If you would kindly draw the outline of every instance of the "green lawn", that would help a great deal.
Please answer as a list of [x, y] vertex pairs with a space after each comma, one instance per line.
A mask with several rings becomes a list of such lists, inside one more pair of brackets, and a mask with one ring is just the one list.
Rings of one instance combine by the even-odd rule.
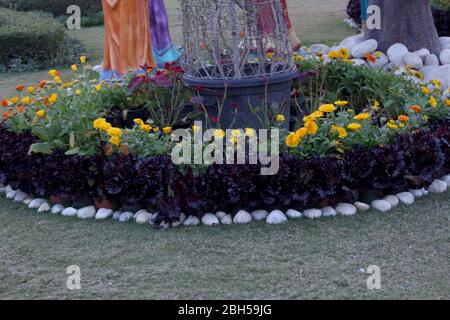
[[[450, 299], [450, 275], [448, 267], [450, 256], [450, 209], [449, 194], [421, 199], [412, 208], [401, 207], [387, 214], [370, 212], [347, 218], [324, 219], [313, 221], [303, 219], [280, 226], [268, 226], [263, 223], [253, 223], [247, 226], [194, 227], [159, 231], [132, 223], [81, 221], [77, 219], [40, 214], [2, 198], [0, 202], [0, 299], [42, 298], [49, 299], [87, 298], [92, 299], [220, 299], [238, 298], [243, 299], [293, 299], [346, 298], [381, 299], [403, 298], [412, 299]], [[370, 265], [381, 266], [381, 291], [368, 290], [366, 284], [367, 275], [360, 271]], [[69, 291], [66, 287], [66, 267], [77, 264], [81, 269], [81, 291]]]

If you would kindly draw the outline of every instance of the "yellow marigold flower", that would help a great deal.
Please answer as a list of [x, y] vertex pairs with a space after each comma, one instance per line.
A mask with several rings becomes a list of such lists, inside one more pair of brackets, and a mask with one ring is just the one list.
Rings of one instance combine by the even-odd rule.
[[58, 100], [58, 95], [56, 94], [51, 94], [49, 98], [49, 101], [51, 104], [55, 104]]
[[40, 118], [41, 118], [45, 117], [46, 113], [46, 111], [44, 110], [40, 110], [36, 112], [36, 116]]
[[222, 139], [226, 136], [225, 131], [221, 129], [217, 129], [216, 131], [215, 129], [214, 136], [217, 139]]
[[74, 84], [74, 82], [67, 82], [63, 84], [64, 89], [65, 88], [69, 88], [73, 86]]
[[152, 128], [150, 125], [146, 124], [142, 124], [141, 126], [140, 124], [140, 129], [145, 132], [150, 132]]
[[429, 103], [432, 107], [436, 107], [437, 105], [437, 101], [432, 95], [429, 100]]
[[395, 124], [389, 122], [388, 124], [387, 122], [387, 127], [393, 130], [398, 129], [398, 126]]
[[240, 137], [241, 135], [241, 130], [237, 129], [231, 131], [232, 137]]
[[102, 85], [98, 84], [100, 85], [96, 85], [95, 88], [96, 91], [99, 92], [102, 90]]
[[303, 57], [299, 55], [295, 55], [295, 62], [298, 63], [302, 62], [304, 59]]
[[200, 132], [201, 128], [200, 126], [194, 125], [192, 127], [193, 132], [196, 133]]
[[333, 125], [332, 127], [332, 131], [336, 132], [341, 140], [342, 139], [347, 138], [348, 134], [345, 128], [338, 126]]
[[335, 101], [334, 103], [336, 106], [343, 107], [348, 105], [349, 103], [348, 101], [344, 101], [338, 100], [340, 101]]
[[87, 60], [87, 57], [83, 55], [84, 56], [80, 56], [80, 62], [83, 64], [85, 64]]
[[450, 99], [446, 99], [445, 101], [445, 105], [448, 107], [450, 107]]
[[274, 53], [273, 52], [270, 52], [266, 53], [266, 58], [268, 59], [272, 59], [274, 55]]
[[53, 82], [55, 83], [59, 83], [58, 84], [62, 82], [60, 76], [56, 76], [53, 78]]
[[78, 96], [82, 94], [82, 91], [78, 89], [75, 91], [76, 96], [77, 95]]
[[362, 126], [360, 124], [356, 123], [352, 123], [350, 124], [349, 124], [347, 128], [353, 131], [357, 131], [361, 129]]
[[106, 122], [104, 122], [100, 124], [98, 129], [99, 129], [104, 132], [106, 132], [113, 127], [112, 126], [110, 123], [109, 123], [105, 121]]
[[152, 129], [154, 133], [157, 133], [159, 131], [159, 127], [155, 127]]
[[357, 115], [353, 118], [356, 120], [366, 120], [370, 118], [370, 114], [366, 113], [361, 113]]
[[350, 57], [350, 53], [348, 49], [344, 48], [342, 48], [339, 50], [340, 58], [344, 59], [348, 59]]
[[119, 138], [122, 134], [122, 130], [121, 129], [116, 127], [113, 127], [107, 130], [107, 134], [111, 136], [119, 136]]
[[110, 140], [109, 140], [112, 145], [119, 145], [121, 141], [120, 136], [114, 136], [110, 137]]
[[325, 113], [330, 113], [335, 111], [336, 109], [337, 108], [333, 105], [331, 104], [324, 104], [319, 107], [319, 111]]
[[404, 128], [405, 126], [405, 124], [404, 123], [400, 123], [399, 126], [400, 128]]
[[348, 109], [347, 112], [349, 113], [353, 113], [356, 112], [352, 109]]
[[304, 127], [299, 129], [294, 133], [300, 137], [300, 139], [304, 139], [308, 134], [308, 129]]
[[309, 121], [305, 123], [305, 128], [307, 129], [308, 133], [308, 134], [315, 135], [318, 131], [318, 126], [316, 122], [312, 121]]
[[280, 114], [276, 116], [276, 118], [277, 122], [282, 123], [286, 121], [286, 119], [284, 115], [283, 115]]
[[33, 94], [35, 92], [35, 88], [33, 87], [28, 87], [27, 89], [28, 93]]
[[237, 144], [239, 141], [239, 137], [232, 137], [229, 141], [233, 144]]
[[31, 101], [30, 97], [27, 96], [21, 99], [21, 103], [24, 105], [28, 105]]
[[72, 64], [74, 65], [71, 65], [71, 70], [75, 72], [79, 69], [78, 68], [76, 64]]
[[430, 117], [428, 115], [424, 115], [423, 118], [424, 120], [428, 121]]
[[290, 133], [287, 137], [285, 143], [286, 141], [286, 145], [290, 148], [296, 148], [299, 144], [301, 140], [299, 136], [295, 133]]
[[431, 93], [430, 92], [430, 91], [426, 86], [422, 86], [421, 91], [422, 89], [422, 93], [427, 94]]
[[375, 111], [379, 111], [380, 109], [380, 102], [377, 100], [375, 100], [374, 103], [373, 108]]
[[58, 74], [59, 74], [57, 70], [53, 69], [51, 70], [49, 70], [48, 73], [49, 76], [54, 77], [58, 76]]
[[328, 53], [328, 57], [332, 60], [334, 60], [340, 58], [340, 53], [337, 51], [331, 51]]
[[100, 118], [96, 119], [93, 123], [93, 127], [96, 129], [100, 129], [101, 125], [105, 123], [106, 123], [106, 119], [102, 118]]
[[170, 134], [172, 131], [172, 127], [166, 127], [164, 128], [163, 129], [163, 133], [166, 134]]
[[16, 96], [16, 97], [11, 98], [10, 101], [14, 104], [15, 104], [19, 101], [19, 97]]
[[255, 137], [256, 133], [256, 131], [252, 128], [246, 128], [245, 131], [245, 135], [251, 138]]
[[441, 87], [442, 85], [442, 83], [438, 80], [431, 80], [431, 83], [436, 87]]
[[409, 117], [405, 115], [400, 115], [398, 118], [399, 121], [403, 122], [407, 122], [409, 121]]
[[135, 124], [138, 124], [136, 125], [141, 126], [145, 124], [143, 120], [138, 118], [133, 120]]

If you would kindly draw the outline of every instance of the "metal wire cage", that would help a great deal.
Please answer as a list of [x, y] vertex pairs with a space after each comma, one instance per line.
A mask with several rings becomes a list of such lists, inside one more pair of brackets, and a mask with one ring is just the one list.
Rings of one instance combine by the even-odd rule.
[[293, 71], [293, 65], [292, 50], [288, 41], [284, 13], [279, 0], [181, 0], [182, 7], [183, 29], [185, 52], [182, 63], [188, 77], [202, 79], [221, 80], [240, 79], [265, 76]]

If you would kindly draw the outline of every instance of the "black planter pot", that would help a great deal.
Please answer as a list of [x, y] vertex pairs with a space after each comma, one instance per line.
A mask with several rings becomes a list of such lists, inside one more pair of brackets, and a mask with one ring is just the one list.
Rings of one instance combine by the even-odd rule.
[[[197, 76], [185, 75], [184, 80], [187, 86], [194, 88], [199, 87], [203, 88], [199, 93], [205, 100], [204, 104], [212, 121], [218, 119], [221, 123], [222, 128], [227, 129], [231, 126], [234, 128], [242, 128], [251, 127], [257, 129], [263, 128], [263, 124], [258, 118], [265, 118], [261, 106], [267, 104], [269, 110], [275, 114], [283, 114], [286, 119], [285, 125], [288, 129], [290, 120], [290, 105], [292, 82], [299, 72], [295, 70], [264, 76], [254, 76], [242, 79], [234, 79], [230, 80], [201, 78], [201, 73], [211, 74], [210, 70], [199, 71]], [[222, 113], [219, 120], [219, 106], [223, 103]]]
[[450, 36], [450, 11], [448, 10], [440, 10], [436, 8], [432, 8], [432, 11], [435, 24], [437, 30], [440, 37], [446, 36]]
[[123, 128], [124, 126], [122, 112], [120, 109], [112, 109], [108, 114], [106, 117], [106, 121], [112, 125], [114, 127]]
[[127, 110], [123, 112], [123, 124], [125, 128], [129, 128], [130, 129], [134, 127], [135, 125], [134, 120], [136, 119], [140, 119], [144, 121], [144, 122], [148, 120], [149, 118], [149, 113], [147, 107], [143, 106]]

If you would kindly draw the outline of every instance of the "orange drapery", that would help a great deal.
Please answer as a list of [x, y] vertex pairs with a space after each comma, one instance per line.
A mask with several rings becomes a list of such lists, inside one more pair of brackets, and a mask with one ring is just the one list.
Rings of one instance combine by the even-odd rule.
[[123, 76], [129, 68], [136, 71], [142, 66], [146, 65], [151, 66], [155, 66], [151, 45], [150, 28], [148, 0], [102, 0], [104, 16], [105, 40], [104, 57], [102, 68], [107, 71], [112, 71]]

